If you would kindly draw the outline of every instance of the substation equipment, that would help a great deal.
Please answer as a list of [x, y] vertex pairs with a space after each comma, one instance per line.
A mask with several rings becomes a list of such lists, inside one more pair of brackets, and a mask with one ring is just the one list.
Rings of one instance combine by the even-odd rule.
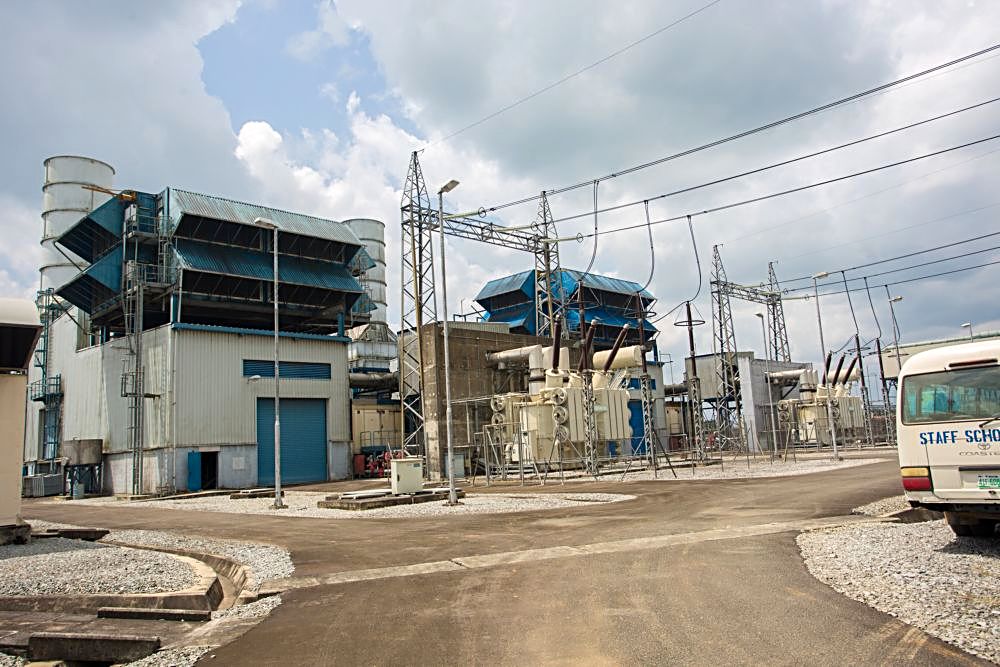
[[[532, 344], [512, 351], [507, 344], [487, 351], [486, 359], [469, 357], [478, 366], [503, 364], [516, 358], [529, 364], [529, 386], [521, 391], [497, 392], [455, 400], [471, 414], [485, 400], [492, 410], [493, 427], [477, 432], [490, 443], [480, 443], [488, 452], [486, 466], [523, 465], [573, 460], [593, 472], [604, 455], [598, 451], [597, 441], [632, 442], [628, 389], [612, 384], [608, 373], [622, 369], [590, 370], [590, 352], [582, 352], [586, 363], [575, 372], [557, 364], [547, 370], [536, 361], [544, 356], [543, 348], [560, 350], [556, 329], [564, 326], [566, 337], [582, 340], [588, 331], [592, 339], [599, 329], [621, 334], [616, 349], [630, 336], [635, 344], [624, 355], [643, 357], [632, 377], [643, 396], [641, 422], [646, 425], [644, 451], [653, 456], [655, 433], [654, 403], [645, 366], [645, 335], [654, 331], [645, 320], [652, 297], [637, 284], [623, 297], [634, 311], [634, 318], [611, 317], [604, 323], [570, 298], [574, 288], [581, 297], [585, 289], [601, 290], [600, 276], [564, 269], [560, 264], [558, 235], [546, 195], [542, 192], [535, 222], [528, 228], [504, 227], [485, 220], [479, 213], [445, 215], [432, 207], [417, 152], [412, 153], [401, 203], [402, 248], [401, 255], [401, 331], [399, 343], [399, 393], [404, 423], [399, 449], [402, 454], [426, 456], [430, 475], [440, 474], [445, 413], [439, 403], [439, 333], [432, 236], [434, 232], [532, 254], [534, 270], [492, 282], [503, 283], [495, 293], [481, 293], [477, 300], [500, 295], [506, 289], [511, 292], [525, 291], [523, 302], [498, 304], [504, 314], [489, 312], [483, 325], [501, 324], [512, 342], [517, 335], [531, 336]], [[473, 441], [475, 424], [465, 426], [457, 418], [454, 425]], [[623, 326], [629, 319], [639, 324], [635, 327]], [[457, 322], [449, 327], [460, 330], [465, 323]], [[566, 364], [569, 354], [555, 354]]]

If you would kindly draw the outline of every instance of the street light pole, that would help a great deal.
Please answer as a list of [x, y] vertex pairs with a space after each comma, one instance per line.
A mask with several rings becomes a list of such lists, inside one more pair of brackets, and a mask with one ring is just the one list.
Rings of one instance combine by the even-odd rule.
[[438, 190], [439, 200], [438, 218], [440, 238], [440, 253], [441, 279], [443, 302], [443, 327], [446, 421], [447, 463], [449, 490], [448, 506], [453, 506], [458, 504], [455, 482], [453, 448], [452, 410], [451, 393], [450, 368], [449, 325], [447, 286], [445, 236], [443, 208], [443, 195], [458, 186], [459, 182], [453, 179]]
[[[826, 358], [826, 353], [818, 291], [818, 280], [828, 277], [829, 272], [820, 272], [812, 276], [814, 285], [814, 294], [821, 347], [821, 358]], [[831, 389], [828, 380], [827, 389], [826, 409], [828, 421], [828, 426], [831, 438], [833, 450], [833, 456], [835, 460], [839, 460], [838, 445], [836, 435], [836, 430], [833, 418]]]
[[278, 239], [278, 227], [271, 219], [258, 217], [254, 219], [254, 225], [267, 229], [271, 229], [273, 233], [273, 246], [272, 250], [273, 264], [273, 358], [275, 385], [274, 406], [274, 451], [275, 499], [273, 505], [273, 509], [283, 509], [288, 507], [283, 503], [281, 483], [281, 451], [280, 428], [280, 375], [279, 352], [279, 294]]
[[968, 328], [969, 332], [970, 341], [974, 341], [973, 329], [973, 325], [972, 322], [966, 322], [961, 325], [962, 328]]

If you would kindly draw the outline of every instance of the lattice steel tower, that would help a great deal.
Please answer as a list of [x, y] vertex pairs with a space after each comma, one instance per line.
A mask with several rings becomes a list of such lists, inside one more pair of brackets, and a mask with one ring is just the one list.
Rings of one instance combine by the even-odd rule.
[[774, 262], [768, 262], [768, 269], [770, 294], [767, 295], [767, 305], [772, 347], [774, 358], [779, 361], [791, 362], [790, 348], [783, 310], [780, 287], [774, 268]]
[[[421, 398], [424, 392], [423, 353], [421, 330], [426, 322], [436, 322], [436, 301], [431, 228], [434, 215], [418, 158], [418, 151], [413, 151], [403, 191], [401, 206], [401, 332], [399, 338], [399, 372], [403, 427], [401, 431], [401, 449], [415, 453], [421, 450], [424, 440], [424, 414]], [[407, 332], [414, 332], [412, 337], [407, 336]]]
[[715, 400], [715, 425], [718, 435], [720, 448], [736, 447], [743, 449], [742, 411], [735, 330], [732, 315], [729, 285], [717, 244], [713, 248], [713, 263], [711, 277], [713, 307], [712, 312], [714, 338], [715, 338], [717, 393]]

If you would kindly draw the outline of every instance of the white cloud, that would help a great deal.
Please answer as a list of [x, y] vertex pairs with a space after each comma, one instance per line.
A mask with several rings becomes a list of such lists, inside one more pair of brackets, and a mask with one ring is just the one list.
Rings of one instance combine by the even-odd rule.
[[305, 31], [292, 36], [286, 44], [286, 51], [295, 58], [304, 62], [311, 61], [327, 49], [336, 46], [346, 46], [350, 39], [350, 28], [338, 14], [336, 4], [331, 0], [324, 0], [317, 5], [318, 26], [315, 30]]
[[339, 88], [336, 83], [331, 81], [332, 82], [327, 82], [321, 85], [319, 91], [321, 96], [333, 103], [337, 105], [340, 101], [340, 95]]
[[197, 47], [198, 40], [234, 19], [239, 3], [235, 0], [197, 1], [145, 5], [138, 13], [131, 2], [105, 3], [98, 7], [72, 2], [37, 3], [0, 6], [0, 19], [4, 38], [0, 42], [0, 62], [12, 65], [0, 68], [0, 86], [13, 92], [0, 107], [0, 127], [5, 128], [4, 159], [0, 166], [0, 228], [5, 236], [0, 253], [4, 290], [25, 293], [35, 290], [41, 230], [39, 191], [43, 180], [42, 160], [53, 154], [84, 154], [103, 159], [117, 168], [115, 186], [154, 190], [173, 184], [233, 196], [248, 194], [250, 180], [232, 153], [236, 142], [224, 104], [206, 93], [201, 77], [203, 63]]

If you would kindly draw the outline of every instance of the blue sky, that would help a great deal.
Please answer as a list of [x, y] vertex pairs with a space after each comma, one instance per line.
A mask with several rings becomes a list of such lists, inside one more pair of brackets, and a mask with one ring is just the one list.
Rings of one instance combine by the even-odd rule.
[[284, 3], [251, 2], [240, 8], [235, 21], [224, 25], [200, 41], [197, 46], [205, 61], [203, 79], [208, 93], [222, 100], [231, 115], [234, 127], [241, 127], [245, 122], [266, 119], [278, 132], [294, 134], [305, 128], [315, 129], [326, 128], [340, 135], [348, 130], [343, 104], [352, 90], [364, 100], [364, 110], [374, 114], [385, 113], [408, 129], [414, 129], [400, 112], [399, 100], [388, 92], [385, 80], [370, 52], [367, 36], [363, 32], [349, 31], [345, 46], [328, 42], [305, 58], [294, 57], [288, 43], [299, 34], [316, 29], [317, 11], [315, 3], [297, 0]]

